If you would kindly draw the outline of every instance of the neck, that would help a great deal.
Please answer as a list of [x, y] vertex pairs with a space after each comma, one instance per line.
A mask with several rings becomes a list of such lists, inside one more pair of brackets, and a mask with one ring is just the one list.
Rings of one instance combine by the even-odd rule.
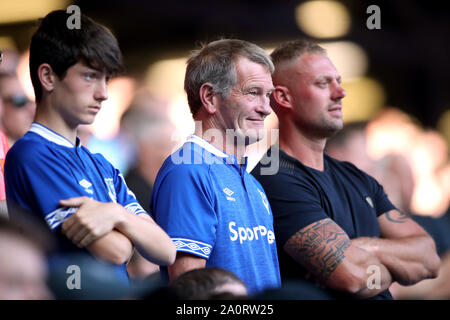
[[320, 171], [324, 171], [324, 150], [326, 142], [326, 138], [316, 138], [307, 134], [297, 127], [290, 121], [280, 121], [280, 148], [289, 155], [295, 158], [304, 164], [304, 165]]
[[8, 141], [9, 146], [11, 146], [18, 140], [13, 138], [12, 138], [8, 136], [6, 136]]
[[162, 162], [148, 161], [142, 160], [138, 165], [137, 169], [138, 171], [144, 178], [149, 184], [153, 185], [156, 178], [158, 172], [162, 164]]
[[76, 144], [77, 130], [77, 126], [70, 125], [62, 118], [60, 114], [54, 111], [45, 100], [43, 100], [37, 104], [36, 113], [34, 121], [43, 125], [61, 135], [67, 139], [74, 144]]
[[227, 138], [226, 131], [219, 129], [214, 124], [210, 119], [206, 120], [200, 121], [196, 119], [195, 124], [195, 134], [203, 139], [218, 149], [225, 153], [230, 155], [234, 155], [240, 163], [246, 152], [246, 145], [237, 143], [234, 135]]

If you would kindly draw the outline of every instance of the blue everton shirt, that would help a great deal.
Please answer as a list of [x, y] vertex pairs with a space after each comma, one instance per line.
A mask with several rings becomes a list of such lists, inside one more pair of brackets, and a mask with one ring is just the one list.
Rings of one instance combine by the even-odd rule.
[[246, 170], [246, 164], [240, 166], [234, 156], [227, 155], [199, 137], [192, 135], [180, 149], [167, 158], [159, 172], [155, 182], [150, 207], [156, 221], [169, 235], [175, 243], [178, 251], [185, 252], [206, 259], [206, 267], [219, 267], [233, 272], [246, 283], [249, 293], [253, 294], [269, 288], [280, 287], [280, 278], [271, 208], [262, 187]]
[[[8, 153], [5, 162], [5, 181], [8, 209], [13, 219], [16, 205], [45, 220], [51, 230], [55, 231], [58, 242], [58, 249], [59, 253], [87, 251], [76, 246], [59, 231], [62, 223], [78, 209], [59, 206], [59, 200], [75, 197], [86, 196], [101, 202], [117, 202], [134, 214], [147, 214], [135, 199], [134, 195], [127, 187], [122, 175], [101, 154], [92, 154], [85, 147], [81, 146], [79, 139], [75, 145], [59, 134], [40, 124], [34, 122], [29, 131], [15, 143]], [[119, 277], [127, 279], [125, 265], [117, 266]]]

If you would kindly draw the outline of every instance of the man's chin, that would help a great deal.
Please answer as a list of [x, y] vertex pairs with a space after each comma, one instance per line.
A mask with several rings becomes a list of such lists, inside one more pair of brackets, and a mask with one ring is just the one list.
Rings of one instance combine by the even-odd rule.
[[248, 129], [244, 131], [240, 129], [234, 130], [229, 129], [227, 132], [227, 145], [234, 145], [240, 147], [244, 147], [255, 143], [263, 139], [266, 133], [265, 130]]
[[341, 124], [336, 124], [332, 126], [329, 126], [327, 132], [326, 137], [331, 137], [335, 135], [340, 131], [343, 129], [343, 123], [339, 123]]
[[250, 145], [260, 141], [263, 140], [266, 134], [266, 133], [265, 129], [249, 129], [244, 132], [245, 137], [246, 145]]

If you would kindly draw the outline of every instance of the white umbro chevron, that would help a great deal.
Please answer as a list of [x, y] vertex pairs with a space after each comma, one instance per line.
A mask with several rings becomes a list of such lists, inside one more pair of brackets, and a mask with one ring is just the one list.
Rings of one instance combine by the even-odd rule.
[[92, 185], [92, 183], [91, 183], [85, 179], [83, 179], [78, 183], [83, 187], [84, 187], [86, 192], [90, 194], [93, 194], [93, 190], [90, 189], [90, 188]]
[[234, 195], [234, 192], [228, 188], [224, 188], [223, 191], [226, 195], [231, 196], [233, 193]]
[[234, 194], [234, 191], [233, 191], [228, 188], [224, 188], [223, 191], [227, 196], [226, 199], [229, 201], [235, 201], [237, 200], [233, 197], [230, 196]]

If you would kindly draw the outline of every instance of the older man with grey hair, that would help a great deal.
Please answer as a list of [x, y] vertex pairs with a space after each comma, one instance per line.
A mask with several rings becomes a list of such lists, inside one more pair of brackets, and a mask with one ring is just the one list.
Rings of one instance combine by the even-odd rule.
[[175, 264], [161, 271], [171, 280], [192, 269], [208, 267], [219, 267], [233, 272], [245, 282], [250, 294], [281, 286], [271, 210], [262, 187], [253, 177], [246, 172], [247, 161], [244, 155], [247, 146], [263, 138], [264, 118], [271, 113], [269, 98], [273, 88], [271, 74], [274, 68], [270, 58], [264, 50], [254, 44], [241, 40], [225, 39], [212, 42], [193, 54], [188, 61], [185, 80], [185, 87], [191, 111], [196, 122], [195, 134], [191, 135], [186, 143], [166, 160], [157, 176], [151, 201], [151, 210], [156, 220], [175, 242], [178, 252]]

